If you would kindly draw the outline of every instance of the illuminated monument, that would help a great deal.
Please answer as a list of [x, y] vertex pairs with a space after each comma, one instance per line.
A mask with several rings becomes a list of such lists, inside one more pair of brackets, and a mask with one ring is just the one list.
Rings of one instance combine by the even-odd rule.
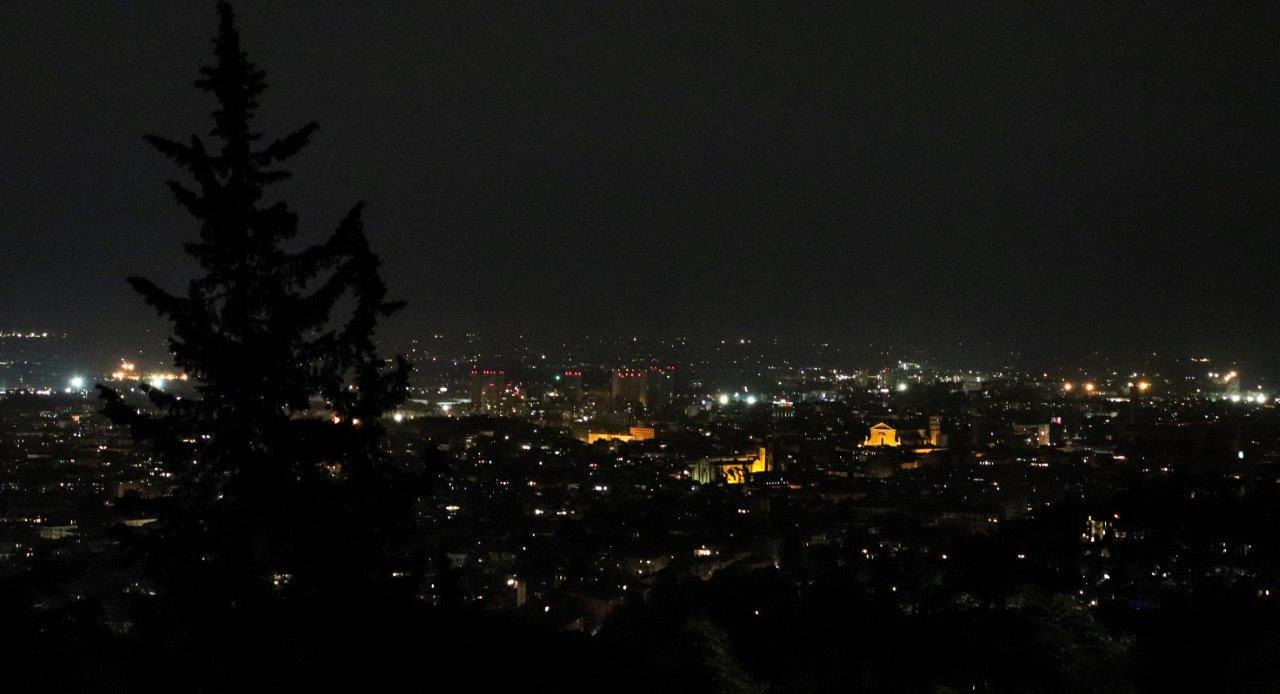
[[755, 452], [736, 456], [716, 458], [708, 458], [694, 462], [691, 467], [691, 478], [702, 484], [710, 484], [720, 481], [733, 485], [746, 483], [749, 474], [768, 472], [773, 471], [773, 461], [767, 447], [762, 446]]
[[863, 442], [863, 446], [868, 447], [897, 447], [901, 445], [899, 441], [896, 429], [883, 422], [879, 422], [871, 427], [867, 437]]
[[927, 428], [919, 429], [911, 429], [901, 432], [897, 429], [884, 422], [879, 422], [871, 427], [867, 436], [861, 446], [872, 448], [909, 446], [917, 450], [943, 448], [947, 448], [947, 436], [941, 433], [941, 422], [939, 417], [931, 416], [928, 420]]
[[656, 435], [655, 428], [644, 426], [631, 426], [626, 434], [620, 433], [588, 431], [583, 438], [589, 445], [599, 441], [611, 441], [628, 442], [653, 440]]

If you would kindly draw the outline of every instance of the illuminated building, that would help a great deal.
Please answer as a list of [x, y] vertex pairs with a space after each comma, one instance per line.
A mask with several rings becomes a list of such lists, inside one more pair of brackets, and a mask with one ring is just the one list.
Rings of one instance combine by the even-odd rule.
[[941, 432], [941, 419], [936, 416], [930, 416], [926, 427], [901, 431], [883, 422], [878, 423], [871, 427], [869, 432], [862, 445], [866, 447], [895, 447], [908, 446], [918, 450], [945, 448], [947, 444], [947, 436]]
[[948, 439], [946, 435], [941, 432], [941, 419], [937, 416], [929, 416], [926, 428], [916, 429], [905, 432], [899, 432], [899, 439], [900, 445], [910, 446], [919, 451], [926, 449], [943, 448], [947, 447]]
[[40, 530], [40, 538], [50, 540], [58, 540], [72, 538], [78, 534], [78, 527], [73, 523], [66, 525], [45, 525]]
[[899, 441], [897, 432], [894, 428], [883, 422], [879, 422], [871, 427], [867, 437], [863, 442], [863, 446], [870, 447], [896, 447], [901, 445]]
[[708, 458], [694, 462], [691, 468], [691, 475], [694, 480], [702, 484], [711, 484], [721, 480], [732, 485], [738, 485], [746, 482], [749, 474], [768, 472], [773, 470], [772, 460], [767, 447], [762, 446], [754, 453], [727, 458]]
[[637, 426], [631, 426], [627, 434], [604, 432], [587, 432], [584, 439], [588, 444], [592, 444], [598, 441], [615, 441], [626, 442], [651, 440], [655, 438], [656, 434], [655, 429], [651, 427]]
[[505, 371], [501, 370], [473, 368], [470, 373], [470, 390], [472, 410], [477, 413], [492, 413], [499, 409], [506, 384]]

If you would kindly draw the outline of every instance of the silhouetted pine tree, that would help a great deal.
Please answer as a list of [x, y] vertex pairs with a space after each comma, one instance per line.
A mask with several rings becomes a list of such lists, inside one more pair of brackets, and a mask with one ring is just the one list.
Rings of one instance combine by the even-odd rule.
[[266, 198], [267, 187], [290, 176], [278, 166], [300, 151], [318, 127], [312, 122], [279, 139], [268, 141], [254, 129], [254, 115], [265, 87], [264, 74], [243, 52], [230, 4], [218, 2], [219, 26], [212, 65], [202, 68], [195, 86], [217, 97], [210, 142], [196, 135], [183, 142], [148, 135], [147, 141], [190, 173], [191, 183], [168, 182], [176, 200], [201, 223], [199, 238], [185, 245], [204, 272], [181, 293], [170, 293], [144, 278], [131, 277], [128, 282], [173, 325], [169, 344], [176, 366], [189, 375], [199, 397], [181, 397], [140, 383], [149, 403], [142, 408], [107, 386], [99, 386], [108, 416], [155, 446], [180, 488], [161, 515], [152, 550], [179, 590], [192, 575], [238, 593], [289, 590], [315, 593], [327, 587], [351, 585], [377, 566], [375, 539], [383, 534], [382, 474], [377, 447], [381, 436], [380, 415], [403, 399], [409, 367], [402, 357], [382, 359], [371, 339], [378, 320], [401, 307], [387, 299], [376, 256], [370, 250], [361, 222], [361, 205], [354, 206], [326, 241], [294, 252], [285, 246], [298, 232], [298, 217], [285, 202]]

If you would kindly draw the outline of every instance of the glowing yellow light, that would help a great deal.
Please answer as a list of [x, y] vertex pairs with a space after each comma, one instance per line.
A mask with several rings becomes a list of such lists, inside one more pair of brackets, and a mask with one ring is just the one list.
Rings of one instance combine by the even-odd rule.
[[870, 428], [868, 435], [864, 440], [863, 446], [872, 447], [878, 447], [883, 446], [896, 447], [901, 445], [896, 430], [883, 422], [880, 422]]
[[1073, 387], [1074, 387], [1072, 383], [1068, 382], [1063, 384], [1063, 390], [1067, 392], [1068, 392], [1072, 391]]
[[1095, 385], [1091, 383], [1086, 383], [1084, 387], [1087, 392], [1091, 393], [1095, 391]]
[[1137, 388], [1139, 392], [1145, 392], [1151, 388], [1151, 383], [1145, 381], [1141, 381], [1137, 383]]

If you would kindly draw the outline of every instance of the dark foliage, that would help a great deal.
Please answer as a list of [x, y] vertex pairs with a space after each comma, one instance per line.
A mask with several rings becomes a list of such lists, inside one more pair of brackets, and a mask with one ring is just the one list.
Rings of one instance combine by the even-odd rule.
[[298, 235], [298, 217], [286, 202], [267, 199], [268, 186], [290, 176], [280, 165], [299, 152], [318, 128], [313, 122], [270, 142], [254, 129], [254, 115], [265, 86], [264, 74], [243, 52], [230, 5], [218, 3], [219, 24], [213, 64], [203, 68], [195, 86], [217, 98], [209, 144], [197, 134], [184, 142], [149, 135], [146, 140], [188, 172], [191, 182], [169, 181], [174, 197], [200, 224], [199, 238], [185, 245], [204, 272], [181, 293], [171, 293], [142, 277], [128, 281], [172, 326], [170, 347], [176, 366], [191, 378], [199, 397], [182, 397], [141, 383], [149, 403], [139, 404], [107, 386], [99, 386], [108, 416], [154, 446], [176, 481], [177, 494], [157, 504], [157, 528], [134, 540], [167, 592], [192, 592], [190, 603], [221, 609], [218, 593], [232, 603], [264, 599], [285, 590], [304, 595], [352, 589], [377, 573], [382, 559], [378, 540], [400, 524], [386, 515], [395, 507], [389, 470], [379, 460], [380, 415], [403, 398], [409, 366], [401, 357], [391, 361], [380, 357], [372, 339], [377, 322], [401, 306], [389, 300], [361, 223], [362, 204], [355, 205], [325, 242], [290, 251], [289, 245]]

